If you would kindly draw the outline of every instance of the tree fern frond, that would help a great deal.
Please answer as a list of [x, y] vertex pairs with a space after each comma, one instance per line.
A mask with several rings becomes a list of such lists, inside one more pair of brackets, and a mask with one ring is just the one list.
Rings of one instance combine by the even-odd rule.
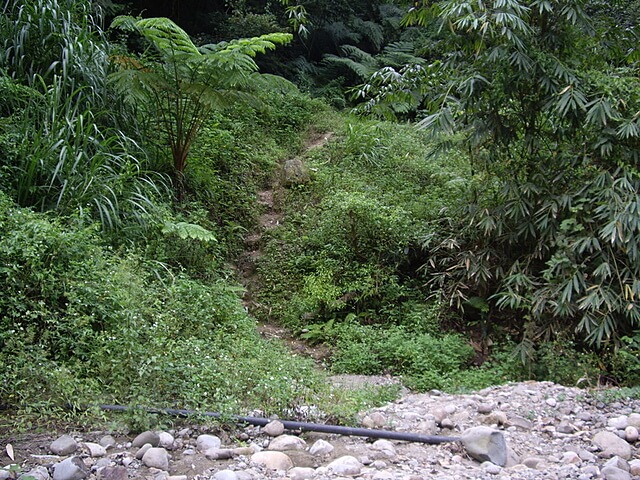
[[342, 45], [340, 48], [341, 52], [347, 57], [364, 64], [369, 65], [376, 65], [376, 60], [373, 55], [370, 54], [353, 45]]
[[235, 52], [254, 57], [260, 53], [266, 53], [266, 51], [275, 49], [277, 45], [284, 45], [290, 42], [294, 38], [291, 34], [279, 32], [275, 32], [256, 37], [236, 39], [226, 42], [221, 42], [214, 44], [208, 44], [200, 47], [199, 51], [205, 54], [228, 52]]
[[365, 21], [359, 18], [356, 18], [352, 20], [351, 24], [353, 28], [360, 36], [362, 38], [370, 42], [374, 49], [378, 51], [381, 49], [384, 42], [384, 32], [381, 25], [372, 21]]
[[194, 44], [188, 34], [172, 21], [164, 17], [155, 17], [136, 21], [136, 25], [145, 38], [152, 42], [155, 47], [159, 49], [162, 54], [173, 54], [180, 52], [192, 55], [196, 55], [201, 54]]
[[182, 239], [187, 240], [187, 239], [203, 241], [204, 242], [213, 242], [217, 241], [215, 235], [210, 231], [199, 225], [185, 222], [167, 222], [162, 229], [162, 233], [167, 235], [170, 234], [175, 234]]
[[375, 70], [374, 66], [363, 64], [349, 58], [334, 56], [336, 55], [325, 55], [322, 61], [322, 63], [329, 67], [343, 67], [347, 69], [363, 80], [368, 79]]
[[340, 45], [347, 42], [351, 42], [356, 43], [361, 40], [361, 36], [356, 32], [349, 28], [345, 23], [341, 22], [334, 22], [327, 25], [322, 29], [330, 36], [331, 41], [336, 45]]
[[250, 76], [251, 78], [250, 88], [260, 91], [275, 91], [282, 94], [289, 94], [298, 92], [298, 88], [295, 84], [281, 76], [268, 74], [259, 74], [255, 73]]

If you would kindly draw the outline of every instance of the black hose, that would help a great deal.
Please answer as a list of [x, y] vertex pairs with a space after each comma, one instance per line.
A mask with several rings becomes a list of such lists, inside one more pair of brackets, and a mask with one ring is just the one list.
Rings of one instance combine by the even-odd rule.
[[[430, 444], [436, 444], [460, 441], [459, 437], [425, 435], [412, 433], [383, 430], [340, 426], [283, 420], [279, 420], [287, 430], [298, 431], [311, 431], [349, 436], [359, 436], [371, 438], [380, 438]], [[236, 423], [248, 424], [256, 426], [264, 426], [272, 421], [266, 418], [234, 415], [228, 416], [213, 412], [200, 412], [182, 409], [145, 409], [148, 413], [159, 413], [182, 417], [199, 415], [221, 419], [228, 419]], [[117, 405], [99, 405], [102, 410], [126, 412], [135, 408]]]

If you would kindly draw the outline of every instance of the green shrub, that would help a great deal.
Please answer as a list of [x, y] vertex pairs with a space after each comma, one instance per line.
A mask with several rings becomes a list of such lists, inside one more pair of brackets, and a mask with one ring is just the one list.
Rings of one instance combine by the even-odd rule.
[[640, 334], [635, 331], [633, 335], [621, 337], [621, 346], [612, 352], [607, 359], [609, 370], [614, 379], [618, 384], [630, 387], [635, 387], [640, 386]]
[[380, 374], [384, 373], [402, 376], [406, 385], [417, 390], [423, 391], [436, 388], [441, 389], [451, 389], [457, 386], [453, 379], [462, 371], [468, 368], [474, 355], [473, 348], [460, 336], [451, 334], [435, 335], [408, 330], [402, 327], [372, 327], [351, 323], [343, 326], [339, 331], [336, 342], [336, 351], [332, 359], [332, 370], [341, 373], [368, 374]]

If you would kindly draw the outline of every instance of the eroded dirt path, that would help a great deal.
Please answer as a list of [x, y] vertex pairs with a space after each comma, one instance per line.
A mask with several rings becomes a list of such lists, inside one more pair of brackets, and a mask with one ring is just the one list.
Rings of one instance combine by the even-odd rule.
[[[258, 218], [256, 229], [248, 234], [244, 240], [245, 250], [239, 257], [237, 267], [239, 279], [245, 290], [243, 301], [246, 310], [251, 313], [259, 309], [266, 309], [267, 307], [258, 303], [255, 297], [261, 286], [261, 280], [257, 270], [257, 263], [262, 256], [263, 238], [264, 233], [282, 225], [285, 220], [281, 203], [285, 187], [283, 183], [283, 169], [287, 160], [283, 160], [271, 180], [269, 187], [256, 193], [256, 200], [261, 212]], [[278, 339], [287, 345], [293, 352], [311, 357], [320, 364], [328, 357], [329, 351], [326, 347], [318, 346], [311, 346], [295, 337], [286, 329], [278, 325], [267, 323], [260, 323], [257, 328], [262, 336], [269, 339]], [[332, 132], [312, 133], [305, 143], [305, 150], [295, 159], [304, 163], [304, 158], [309, 151], [318, 148], [323, 148], [333, 136]]]

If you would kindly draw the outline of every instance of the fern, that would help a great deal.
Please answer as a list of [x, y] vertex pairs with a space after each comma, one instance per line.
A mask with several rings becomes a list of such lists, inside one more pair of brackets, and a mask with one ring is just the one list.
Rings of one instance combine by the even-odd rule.
[[340, 50], [347, 56], [341, 57], [334, 55], [325, 55], [322, 62], [326, 66], [331, 68], [346, 69], [357, 76], [361, 80], [367, 80], [378, 67], [375, 57], [352, 45], [343, 45]]
[[256, 37], [196, 47], [186, 32], [167, 18], [153, 18], [141, 20], [130, 17], [117, 17], [111, 26], [127, 31], [136, 31], [153, 46], [156, 54], [145, 54], [139, 59], [114, 59], [121, 70], [109, 77], [127, 101], [140, 105], [147, 110], [150, 118], [157, 119], [171, 149], [177, 182], [178, 198], [182, 196], [182, 178], [191, 146], [202, 126], [212, 112], [234, 102], [254, 103], [258, 100], [247, 92], [254, 86], [277, 85], [281, 90], [284, 84], [270, 77], [261, 78], [257, 73], [258, 67], [254, 60], [255, 55], [274, 49], [279, 44], [288, 43], [293, 36], [285, 33], [272, 33]]
[[206, 243], [211, 242], [216, 242], [217, 240], [214, 234], [210, 231], [199, 225], [186, 222], [166, 222], [162, 229], [162, 233], [167, 235], [174, 234], [184, 240], [188, 239], [201, 241]]
[[379, 51], [381, 49], [384, 42], [384, 34], [382, 26], [372, 21], [364, 21], [359, 18], [354, 18], [351, 23], [351, 25], [355, 32], [363, 39], [368, 40], [375, 51]]

